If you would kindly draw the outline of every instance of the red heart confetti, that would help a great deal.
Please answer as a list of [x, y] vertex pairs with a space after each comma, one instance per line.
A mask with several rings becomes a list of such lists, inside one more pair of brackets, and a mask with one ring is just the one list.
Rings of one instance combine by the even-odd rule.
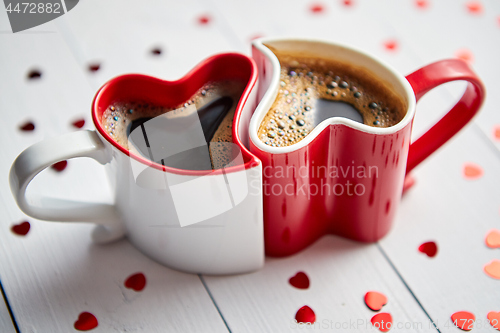
[[429, 5], [428, 1], [426, 0], [416, 0], [415, 3], [418, 8], [423, 9], [427, 8]]
[[493, 130], [493, 138], [498, 141], [500, 141], [500, 125], [496, 125]]
[[35, 128], [35, 126], [33, 122], [29, 121], [19, 126], [19, 129], [23, 131], [33, 131]]
[[466, 331], [470, 331], [473, 327], [475, 321], [475, 317], [472, 313], [465, 311], [455, 312], [451, 317], [451, 319], [454, 325], [460, 329]]
[[398, 42], [395, 40], [388, 40], [384, 42], [384, 46], [386, 50], [391, 51], [396, 51], [398, 48]]
[[256, 39], [261, 38], [265, 36], [264, 34], [257, 33], [255, 34], [250, 36], [249, 39], [251, 41], [252, 41]]
[[386, 296], [381, 293], [374, 291], [370, 291], [365, 294], [364, 300], [367, 307], [374, 311], [378, 311], [382, 309], [382, 307], [386, 305], [388, 301]]
[[466, 6], [469, 12], [473, 14], [479, 14], [483, 11], [483, 7], [481, 3], [477, 1], [471, 1], [467, 3]]
[[199, 17], [198, 16], [198, 20], [197, 18], [199, 24], [203, 25], [207, 25], [211, 21], [211, 17], [207, 15], [203, 15]]
[[388, 332], [392, 327], [392, 317], [390, 313], [378, 313], [371, 318], [371, 322], [374, 327], [378, 329], [382, 332]]
[[16, 234], [22, 236], [24, 236], [29, 232], [30, 228], [30, 223], [27, 221], [23, 221], [23, 222], [16, 225], [14, 225], [11, 227], [11, 231]]
[[476, 164], [472, 163], [465, 163], [463, 167], [463, 177], [469, 180], [473, 180], [481, 178], [484, 172], [483, 171], [482, 167]]
[[497, 330], [499, 330], [500, 332], [500, 312], [496, 312], [492, 311], [487, 314], [487, 318], [490, 325]]
[[305, 305], [298, 310], [295, 316], [295, 319], [297, 323], [308, 323], [313, 324], [316, 320], [316, 316], [314, 312], [309, 306]]
[[125, 280], [124, 284], [126, 288], [132, 289], [138, 292], [143, 290], [146, 284], [146, 278], [144, 274], [142, 273], [137, 273], [130, 276]]
[[88, 70], [91, 72], [97, 72], [100, 68], [100, 64], [98, 63], [92, 63], [94, 64], [89, 64], [88, 66]]
[[346, 6], [351, 6], [353, 5], [353, 1], [351, 0], [342, 0], [343, 5]]
[[474, 60], [474, 56], [472, 52], [470, 50], [466, 49], [461, 49], [455, 52], [455, 57], [464, 61], [470, 64], [472, 64]]
[[40, 79], [42, 75], [41, 71], [35, 69], [30, 71], [29, 71], [27, 75], [28, 79], [32, 80], [35, 79]]
[[295, 276], [294, 276], [289, 279], [289, 283], [296, 288], [301, 289], [307, 289], [309, 288], [310, 282], [308, 276], [303, 272], [297, 272]]
[[311, 5], [310, 10], [311, 12], [316, 14], [324, 12], [325, 9], [323, 5], [318, 3], [319, 4], [315, 4]]
[[495, 279], [500, 279], [500, 260], [494, 259], [489, 263], [485, 265], [483, 269], [486, 274], [491, 277]]
[[154, 48], [151, 50], [151, 54], [152, 54], [156, 56], [161, 55], [162, 52], [161, 48], [157, 47], [158, 48]]
[[67, 166], [68, 162], [65, 160], [58, 162], [54, 164], [51, 166], [55, 171], [60, 172], [64, 170]]
[[437, 245], [435, 242], [431, 241], [430, 242], [426, 242], [420, 245], [418, 249], [421, 252], [425, 254], [429, 257], [433, 257], [436, 256], [438, 249]]
[[405, 194], [408, 190], [414, 186], [416, 182], [415, 178], [410, 175], [406, 176], [406, 177], [404, 181], [403, 188], [403, 189], [402, 193]]
[[79, 316], [77, 321], [74, 323], [74, 327], [76, 330], [83, 331], [88, 331], [93, 329], [97, 327], [98, 326], [98, 322], [96, 317], [91, 313], [87, 312], [81, 312]]
[[74, 120], [76, 121], [72, 122], [72, 126], [76, 127], [77, 128], [82, 128], [85, 124], [85, 119], [81, 118], [83, 119]]
[[500, 231], [496, 229], [493, 229], [488, 232], [488, 233], [485, 240], [486, 245], [491, 248], [500, 248]]

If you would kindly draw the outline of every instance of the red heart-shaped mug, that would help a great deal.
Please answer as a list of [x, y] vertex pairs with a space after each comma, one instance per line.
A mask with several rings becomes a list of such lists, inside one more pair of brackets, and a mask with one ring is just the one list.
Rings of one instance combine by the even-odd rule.
[[[302, 250], [323, 235], [330, 233], [365, 242], [375, 242], [388, 233], [400, 201], [405, 175], [460, 130], [478, 111], [484, 99], [485, 89], [480, 80], [465, 62], [457, 59], [445, 60], [428, 65], [405, 77], [383, 62], [367, 53], [342, 44], [319, 40], [288, 38], [263, 38], [253, 41], [253, 57], [259, 69], [258, 105], [249, 124], [250, 149], [263, 163], [264, 218], [265, 254], [273, 256], [287, 256]], [[336, 62], [352, 68], [387, 86], [405, 105], [402, 120], [390, 127], [375, 127], [343, 117], [330, 117], [320, 122], [302, 140], [287, 146], [273, 146], [262, 140], [258, 133], [260, 126], [278, 95], [286, 94], [281, 89], [281, 66], [275, 52], [299, 59], [309, 58]], [[458, 103], [439, 121], [416, 141], [410, 144], [410, 138], [416, 103], [428, 91], [439, 85], [454, 80], [468, 81], [467, 89]], [[336, 89], [342, 93], [348, 93], [348, 89], [339, 85]], [[302, 64], [296, 60], [298, 69]]]

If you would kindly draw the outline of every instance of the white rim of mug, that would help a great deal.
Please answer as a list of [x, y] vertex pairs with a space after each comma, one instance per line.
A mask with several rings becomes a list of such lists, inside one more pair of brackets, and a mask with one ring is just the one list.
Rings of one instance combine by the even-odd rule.
[[[413, 89], [405, 77], [398, 72], [390, 65], [358, 48], [346, 44], [319, 39], [288, 37], [271, 38], [266, 37], [253, 40], [252, 45], [270, 60], [273, 70], [269, 88], [265, 93], [255, 110], [250, 121], [249, 128], [250, 138], [255, 146], [261, 150], [277, 154], [289, 153], [300, 149], [308, 145], [324, 130], [331, 125], [342, 124], [348, 127], [367, 133], [379, 135], [384, 135], [396, 133], [406, 127], [414, 117], [416, 101]], [[263, 44], [273, 42], [300, 42], [317, 43], [342, 48], [347, 51], [357, 53], [372, 60], [383, 69], [396, 78], [406, 94], [406, 98], [408, 103], [406, 113], [402, 120], [395, 125], [390, 127], [374, 127], [342, 117], [333, 117], [324, 120], [319, 124], [303, 139], [296, 143], [289, 146], [281, 147], [271, 147], [260, 140], [258, 136], [258, 129], [263, 119], [272, 105], [278, 93], [281, 69], [279, 61], [275, 54]]]

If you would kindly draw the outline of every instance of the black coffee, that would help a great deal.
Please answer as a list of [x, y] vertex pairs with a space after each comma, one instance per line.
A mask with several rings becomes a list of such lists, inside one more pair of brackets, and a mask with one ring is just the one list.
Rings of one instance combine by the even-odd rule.
[[[231, 109], [234, 103], [233, 99], [227, 96], [223, 96], [201, 107], [198, 111], [199, 118], [206, 142], [210, 143], [225, 117]], [[127, 131], [127, 137], [138, 127], [143, 125], [146, 122], [154, 118], [152, 117], [141, 117], [143, 118], [138, 118], [132, 121]], [[146, 155], [147, 155], [147, 152], [141, 152]]]
[[[119, 102], [112, 105], [103, 113], [102, 122], [106, 131], [121, 145], [130, 150], [128, 137], [133, 131], [142, 130], [147, 147], [134, 146], [134, 151], [147, 158], [156, 162], [167, 166], [190, 170], [218, 169], [228, 164], [233, 156], [225, 143], [232, 143], [232, 124], [237, 103], [245, 87], [245, 83], [240, 81], [221, 81], [206, 85], [196, 92], [188, 102], [173, 108], [167, 108], [137, 101], [133, 102]], [[210, 146], [210, 150], [206, 147], [201, 147], [182, 152], [173, 157], [156, 160], [151, 156], [150, 144], [163, 144], [148, 142], [148, 135], [153, 137], [152, 133], [147, 133], [144, 124], [155, 117], [174, 110], [182, 111], [182, 110], [195, 104], [205, 140]], [[148, 131], [153, 130], [149, 126]]]
[[311, 130], [324, 120], [333, 117], [344, 117], [374, 127], [390, 127], [398, 123], [404, 116], [405, 104], [388, 87], [374, 79], [371, 74], [366, 71], [356, 67], [320, 58], [308, 58], [290, 54], [286, 54], [273, 50], [281, 63], [281, 75], [280, 88], [276, 99], [261, 123], [258, 132], [259, 137], [265, 144], [275, 147], [289, 146], [300, 141], [309, 134]]

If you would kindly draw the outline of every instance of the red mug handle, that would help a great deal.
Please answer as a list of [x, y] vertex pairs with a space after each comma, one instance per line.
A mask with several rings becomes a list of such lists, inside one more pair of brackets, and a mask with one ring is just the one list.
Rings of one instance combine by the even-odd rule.
[[430, 90], [442, 84], [452, 81], [463, 80], [469, 82], [463, 95], [456, 105], [425, 133], [410, 145], [406, 172], [407, 174], [416, 166], [425, 159], [447, 141], [469, 122], [478, 111], [482, 105], [485, 95], [485, 88], [482, 82], [465, 61], [457, 59], [450, 59], [436, 62], [426, 66], [414, 72], [406, 77], [414, 91], [417, 101]]

